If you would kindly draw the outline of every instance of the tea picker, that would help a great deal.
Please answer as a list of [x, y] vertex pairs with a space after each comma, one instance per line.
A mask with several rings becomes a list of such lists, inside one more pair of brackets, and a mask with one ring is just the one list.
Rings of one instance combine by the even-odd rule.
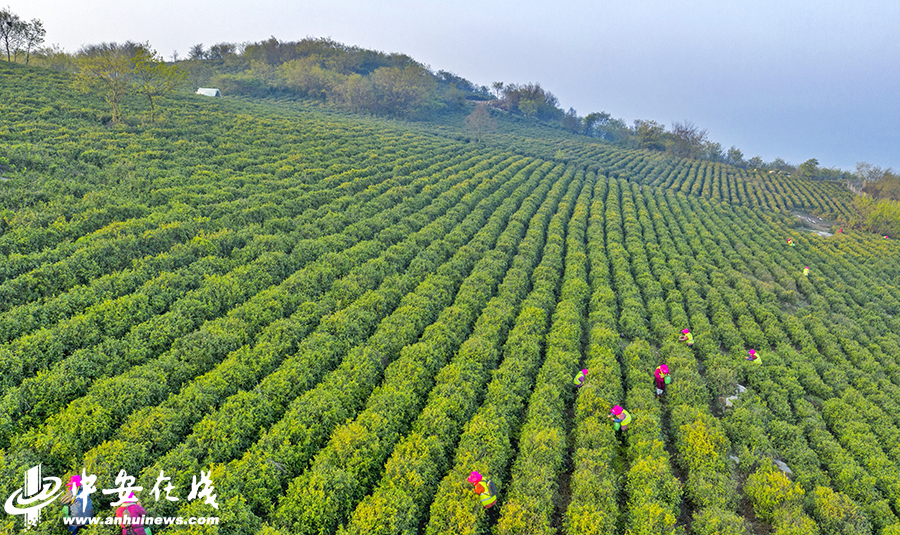
[[616, 430], [626, 431], [632, 420], [632, 416], [620, 406], [616, 405], [610, 411], [611, 414], [607, 416], [613, 420]]
[[588, 373], [588, 369], [582, 369], [575, 377], [573, 381], [576, 387], [579, 388], [583, 385], [585, 380]]
[[655, 372], [656, 394], [659, 396], [664, 393], [666, 386], [671, 383], [672, 380], [669, 374], [669, 369], [666, 364], [662, 364], [656, 368]]

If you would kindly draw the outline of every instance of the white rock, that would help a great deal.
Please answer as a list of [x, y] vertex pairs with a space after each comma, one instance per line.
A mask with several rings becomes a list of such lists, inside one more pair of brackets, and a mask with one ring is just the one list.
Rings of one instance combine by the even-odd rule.
[[792, 475], [793, 473], [787, 465], [787, 464], [782, 461], [778, 460], [774, 460], [774, 464], [783, 472], [788, 475]]

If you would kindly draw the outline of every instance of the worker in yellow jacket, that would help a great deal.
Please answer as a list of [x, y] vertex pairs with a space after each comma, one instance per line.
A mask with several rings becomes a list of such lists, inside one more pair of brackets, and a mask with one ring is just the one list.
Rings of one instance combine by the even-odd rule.
[[746, 360], [761, 365], [761, 361], [759, 356], [755, 349], [752, 349], [748, 351], [748, 357], [746, 357]]
[[585, 382], [588, 371], [587, 369], [583, 369], [574, 377], [574, 383], [577, 388], [580, 388]]
[[472, 471], [467, 481], [474, 485], [474, 490], [479, 496], [482, 505], [487, 509], [493, 506], [497, 502], [496, 488], [492, 481], [484, 479], [482, 475], [476, 471]]
[[620, 406], [616, 405], [611, 409], [609, 417], [613, 419], [616, 430], [626, 431], [632, 419], [632, 416]]

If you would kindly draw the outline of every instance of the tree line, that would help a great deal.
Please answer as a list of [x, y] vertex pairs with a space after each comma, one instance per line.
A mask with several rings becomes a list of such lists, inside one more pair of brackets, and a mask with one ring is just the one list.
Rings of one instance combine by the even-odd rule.
[[861, 160], [857, 163], [856, 172], [847, 182], [847, 187], [858, 194], [853, 203], [857, 216], [850, 224], [855, 227], [893, 237], [900, 236], [900, 175], [891, 168], [882, 168]]
[[86, 46], [74, 54], [67, 54], [57, 47], [41, 48], [46, 34], [42, 21], [35, 19], [26, 22], [8, 8], [0, 9], [0, 46], [5, 47], [7, 62], [18, 62], [21, 56], [28, 65], [34, 56], [40, 59], [42, 64], [76, 72], [76, 87], [83, 92], [96, 94], [102, 97], [110, 107], [110, 122], [114, 124], [124, 121], [123, 103], [128, 95], [133, 94], [146, 99], [149, 107], [149, 122], [155, 122], [158, 97], [175, 90], [187, 79], [186, 72], [178, 67], [166, 64], [158, 53], [147, 43], [104, 43]]
[[[420, 118], [444, 109], [461, 107], [467, 98], [488, 98], [488, 91], [453, 73], [442, 70], [435, 72], [404, 54], [390, 54], [343, 44], [327, 38], [308, 38], [298, 41], [280, 41], [273, 36], [266, 40], [252, 43], [218, 43], [207, 48], [201, 43], [193, 45], [189, 50], [187, 59], [178, 62], [187, 69], [194, 85], [209, 85], [219, 88], [224, 94], [260, 97], [279, 96], [313, 98], [355, 112], [402, 118]], [[172, 60], [179, 60], [176, 51]]]
[[463, 108], [467, 100], [484, 102], [465, 123], [479, 141], [496, 128], [487, 107], [553, 125], [574, 133], [602, 139], [620, 147], [660, 151], [676, 157], [720, 162], [746, 169], [781, 173], [808, 179], [842, 181], [858, 191], [864, 184], [875, 197], [900, 199], [900, 182], [890, 171], [883, 182], [864, 177], [859, 168], [855, 174], [835, 168], [822, 168], [814, 157], [797, 166], [778, 158], [766, 163], [759, 155], [748, 159], [735, 145], [727, 149], [708, 138], [708, 132], [689, 121], [674, 122], [669, 129], [658, 121], [638, 119], [631, 125], [603, 110], [580, 116], [574, 108], [564, 111], [555, 95], [537, 83], [522, 84], [495, 82], [489, 87], [478, 85], [454, 73], [442, 70], [434, 71], [404, 54], [388, 53], [347, 45], [328, 38], [308, 38], [297, 41], [281, 41], [273, 37], [258, 42], [238, 43], [222, 42], [206, 47], [201, 43], [191, 46], [185, 60], [175, 50], [168, 65], [148, 43], [106, 43], [90, 45], [72, 55], [56, 47], [41, 48], [46, 32], [39, 18], [26, 22], [8, 8], [0, 9], [0, 46], [5, 48], [8, 61], [37, 59], [45, 66], [79, 73], [79, 88], [101, 94], [110, 107], [112, 124], [123, 121], [123, 101], [130, 92], [147, 98], [150, 122], [155, 121], [157, 98], [190, 80], [191, 85], [219, 87], [223, 94], [254, 96], [291, 96], [321, 100], [353, 112], [403, 118], [421, 118], [442, 110]]
[[0, 9], [0, 43], [5, 49], [7, 61], [17, 62], [20, 56], [24, 57], [25, 64], [29, 63], [33, 51], [37, 50], [44, 41], [46, 31], [41, 20], [36, 18], [28, 21], [22, 19], [7, 7]]
[[[780, 157], [766, 163], [759, 155], [745, 160], [745, 154], [735, 146], [725, 149], [720, 143], [710, 140], [706, 129], [702, 129], [690, 121], [673, 122], [670, 128], [654, 120], [635, 119], [630, 127], [624, 119], [614, 117], [608, 112], [600, 111], [581, 116], [571, 107], [565, 112], [559, 105], [558, 99], [538, 83], [521, 84], [494, 82], [491, 87], [492, 100], [486, 105], [507, 113], [556, 125], [573, 133], [602, 139], [623, 148], [642, 149], [663, 152], [679, 158], [698, 159], [729, 164], [739, 168], [780, 173], [817, 180], [850, 181], [855, 177], [852, 173], [835, 168], [822, 168], [814, 157], [797, 166], [790, 164]], [[485, 130], [482, 125], [490, 123], [484, 117], [484, 110], [476, 109], [475, 115], [467, 120], [467, 128], [476, 132], [476, 137], [480, 140]], [[472, 126], [477, 117], [477, 126]]]

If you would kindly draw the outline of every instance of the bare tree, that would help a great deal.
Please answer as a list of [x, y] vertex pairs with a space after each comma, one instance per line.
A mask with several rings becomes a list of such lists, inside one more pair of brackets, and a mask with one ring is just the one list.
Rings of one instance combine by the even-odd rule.
[[671, 151], [676, 157], [693, 158], [698, 156], [702, 151], [707, 135], [707, 131], [700, 129], [690, 121], [686, 121], [682, 123], [674, 122], [672, 128], [672, 138]]
[[154, 123], [156, 98], [172, 91], [185, 82], [187, 75], [185, 71], [176, 65], [166, 65], [161, 57], [147, 44], [133, 57], [133, 78], [135, 88], [148, 99], [150, 110], [149, 122]]
[[190, 47], [188, 53], [188, 59], [193, 60], [202, 60], [207, 58], [207, 54], [203, 47], [203, 43], [199, 43]]
[[466, 129], [474, 134], [478, 142], [481, 142], [485, 135], [496, 130], [497, 125], [496, 121], [492, 118], [486, 104], [482, 102], [477, 104], [473, 112], [466, 118], [465, 123]]
[[25, 25], [28, 24], [23, 21], [7, 7], [0, 10], [0, 39], [5, 47], [7, 55], [7, 61], [14, 61], [15, 56], [24, 42]]
[[38, 19], [34, 19], [29, 23], [24, 24], [24, 42], [26, 49], [26, 59], [25, 63], [28, 64], [30, 59], [30, 54], [33, 49], [37, 49], [43, 43], [46, 32], [42, 22]]

